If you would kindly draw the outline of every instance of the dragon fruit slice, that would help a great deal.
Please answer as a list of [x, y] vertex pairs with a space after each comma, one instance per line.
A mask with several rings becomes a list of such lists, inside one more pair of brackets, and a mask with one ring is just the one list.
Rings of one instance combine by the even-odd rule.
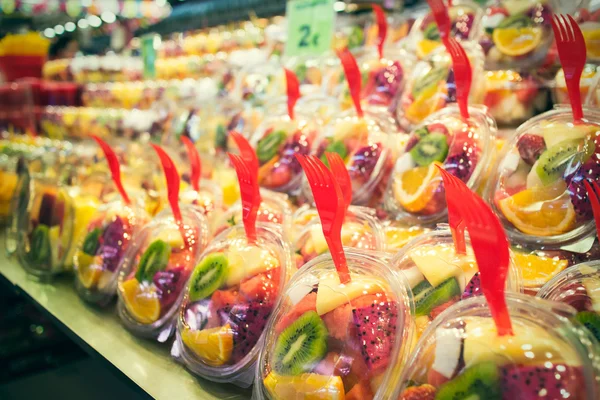
[[183, 273], [185, 269], [182, 265], [165, 271], [159, 271], [154, 275], [153, 280], [160, 298], [161, 308], [167, 310], [175, 303], [186, 281]]
[[585, 398], [583, 380], [583, 373], [580, 367], [576, 367], [559, 364], [552, 365], [549, 369], [541, 365], [521, 366], [508, 366], [502, 369], [502, 375], [501, 384], [503, 400], [512, 400], [516, 399], [525, 400], [550, 399], [560, 399], [569, 398], [576, 399]]
[[352, 310], [355, 333], [360, 346], [360, 351], [368, 368], [373, 372], [385, 369], [389, 363], [395, 340], [398, 316], [397, 304], [381, 299], [373, 298], [371, 304]]
[[578, 217], [582, 220], [590, 220], [593, 216], [590, 202], [589, 202], [586, 189], [584, 184], [584, 180], [593, 181], [600, 183], [600, 164], [593, 160], [591, 160], [581, 166], [581, 167], [571, 179], [567, 190]]
[[224, 323], [229, 323], [233, 334], [233, 342], [232, 363], [235, 364], [244, 358], [254, 347], [258, 341], [265, 327], [273, 308], [273, 304], [265, 304], [255, 301], [247, 303], [235, 304], [230, 310], [222, 309], [219, 312]]
[[477, 296], [482, 294], [481, 290], [481, 286], [480, 275], [478, 271], [472, 278], [465, 288], [465, 289], [461, 297], [461, 299], [465, 299]]
[[118, 265], [127, 243], [124, 237], [125, 229], [125, 225], [122, 219], [118, 215], [114, 221], [109, 224], [104, 231], [101, 242], [102, 244], [99, 251], [103, 261], [103, 269], [113, 272], [117, 269]]

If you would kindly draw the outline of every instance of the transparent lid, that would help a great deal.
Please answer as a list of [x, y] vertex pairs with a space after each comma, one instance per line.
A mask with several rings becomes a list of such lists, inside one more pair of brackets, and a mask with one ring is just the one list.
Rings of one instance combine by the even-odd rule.
[[283, 290], [283, 295], [265, 330], [267, 332], [256, 370], [254, 399], [320, 398], [364, 398], [389, 399], [395, 387], [412, 345], [413, 333], [412, 296], [405, 281], [398, 275], [393, 273], [381, 259], [357, 250], [347, 249], [346, 254], [351, 280], [348, 284], [341, 284], [329, 253], [318, 257], [297, 272]]
[[382, 225], [384, 237], [384, 248], [386, 252], [395, 254], [413, 239], [419, 236], [430, 232], [430, 229], [416, 225], [410, 226], [400, 221], [391, 220], [387, 220]]
[[[119, 303], [118, 309], [122, 322], [128, 329], [141, 336], [158, 338], [163, 341], [171, 334], [171, 322], [173, 321], [180, 302], [183, 289], [200, 255], [208, 244], [208, 227], [204, 216], [189, 205], [181, 207], [183, 226], [178, 226], [170, 210], [163, 211], [133, 237], [119, 267], [118, 286]], [[181, 234], [185, 234], [185, 242]]]
[[268, 320], [279, 299], [279, 293], [291, 275], [291, 253], [286, 241], [279, 232], [266, 225], [258, 224], [257, 229], [257, 242], [248, 244], [243, 226], [237, 225], [221, 233], [205, 250], [194, 268], [185, 290], [185, 295], [179, 312], [177, 341], [180, 345], [182, 358], [187, 367], [200, 376], [214, 381], [235, 383], [242, 386], [249, 386], [254, 378], [253, 366], [258, 356], [260, 340]]
[[557, 108], [532, 119], [519, 127], [514, 137], [504, 147], [504, 153], [490, 182], [488, 189], [488, 199], [504, 226], [511, 241], [521, 244], [563, 245], [575, 242], [591, 234], [594, 230], [594, 223], [590, 204], [584, 184], [584, 180], [597, 180], [596, 171], [600, 165], [596, 152], [596, 141], [600, 131], [600, 113], [594, 110], [583, 110], [586, 118], [582, 124], [574, 125], [570, 108], [558, 107]]
[[445, 193], [442, 183], [442, 178], [437, 166], [443, 166], [445, 170], [463, 181], [473, 190], [479, 190], [491, 164], [491, 155], [495, 149], [495, 140], [496, 128], [495, 123], [482, 107], [469, 107], [470, 121], [464, 121], [456, 105], [446, 108], [432, 115], [411, 133], [403, 153], [396, 161], [385, 197], [385, 209], [400, 220], [422, 224], [431, 224], [442, 220], [447, 216]]
[[514, 335], [499, 336], [484, 295], [462, 301], [440, 314], [424, 333], [412, 354], [393, 398], [436, 398], [527, 399], [595, 399], [599, 395], [595, 379], [597, 375], [597, 360], [593, 360], [597, 345], [591, 336], [577, 324], [572, 323], [567, 319], [575, 314], [574, 309], [565, 305], [518, 294], [507, 294], [506, 299]]

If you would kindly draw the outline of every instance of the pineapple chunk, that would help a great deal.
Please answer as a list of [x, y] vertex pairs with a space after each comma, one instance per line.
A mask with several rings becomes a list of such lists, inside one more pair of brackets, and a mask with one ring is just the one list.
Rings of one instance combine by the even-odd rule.
[[269, 253], [267, 249], [254, 246], [239, 247], [231, 246], [228, 252], [228, 264], [229, 262], [228, 275], [226, 281], [226, 286], [231, 287], [239, 284], [242, 280], [278, 267], [279, 267], [279, 261]]
[[582, 282], [586, 290], [587, 294], [590, 298], [592, 303], [592, 306], [595, 312], [600, 312], [600, 280], [596, 277], [592, 278], [583, 278]]
[[335, 129], [334, 136], [334, 140], [343, 140], [350, 137], [358, 137], [363, 134], [368, 134], [368, 128], [367, 124], [365, 120], [361, 118], [357, 121], [352, 119], [342, 121], [337, 124]]
[[381, 280], [374, 278], [366, 278], [359, 276], [353, 276], [348, 284], [341, 284], [337, 275], [334, 272], [332, 275], [321, 278], [317, 295], [316, 306], [316, 310], [319, 315], [325, 314], [335, 309], [340, 306], [344, 305], [361, 296], [376, 293], [387, 292], [387, 285]]
[[575, 125], [571, 123], [555, 122], [543, 122], [541, 125], [543, 137], [547, 148], [550, 148], [559, 143], [566, 140], [572, 140], [583, 139], [595, 132], [598, 131], [598, 127], [593, 125]]
[[463, 275], [468, 272], [472, 276], [471, 270], [477, 270], [476, 264], [473, 253], [469, 247], [465, 256], [456, 255], [452, 246], [448, 245], [438, 245], [436, 246], [423, 246], [415, 249], [410, 252], [410, 257], [421, 272], [432, 286], [437, 286], [448, 278], [455, 277], [461, 285], [461, 288], [464, 287], [465, 281]]
[[173, 227], [160, 231], [154, 240], [161, 240], [165, 242], [173, 249], [180, 249], [184, 247], [184, 243], [183, 238], [181, 232], [178, 228]]
[[310, 227], [310, 239], [312, 242], [312, 247], [316, 254], [320, 254], [324, 253], [328, 250], [328, 246], [325, 237], [324, 237], [321, 224], [316, 224]]

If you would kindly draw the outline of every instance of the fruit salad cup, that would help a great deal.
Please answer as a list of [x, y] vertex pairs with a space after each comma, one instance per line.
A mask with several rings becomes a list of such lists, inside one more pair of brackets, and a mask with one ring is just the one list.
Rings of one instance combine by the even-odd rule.
[[224, 211], [223, 198], [223, 193], [220, 186], [214, 182], [203, 179], [200, 182], [199, 192], [189, 187], [181, 191], [180, 196], [181, 203], [190, 205], [194, 207], [206, 217], [210, 228], [216, 227], [215, 226], [218, 215]]
[[[19, 170], [25, 169], [24, 164], [25, 160], [19, 157], [8, 157], [10, 156], [0, 154], [0, 224], [3, 224], [9, 221], [10, 217], [10, 207], [12, 199], [15, 195], [19, 176]], [[20, 168], [19, 164], [24, 165]]]
[[119, 199], [101, 206], [93, 216], [87, 228], [83, 241], [79, 243], [74, 257], [75, 279], [75, 285], [80, 297], [89, 302], [103, 306], [108, 304], [116, 293], [119, 263], [130, 245], [132, 239], [137, 233], [148, 221], [149, 217], [143, 207], [135, 205], [128, 205]]
[[202, 252], [208, 244], [208, 227], [205, 217], [190, 206], [181, 207], [183, 225], [179, 227], [170, 211], [165, 210], [146, 225], [132, 238], [119, 266], [118, 287], [118, 313], [124, 326], [138, 336], [153, 338], [162, 342], [166, 341], [173, 331], [176, 315], [185, 285]]
[[[456, 102], [456, 88], [454, 74], [451, 64], [451, 58], [443, 46], [433, 51], [426, 60], [417, 63], [407, 81], [405, 88], [402, 92], [395, 113], [400, 126], [407, 131], [412, 129], [433, 113], [444, 108], [448, 104]], [[483, 54], [481, 47], [473, 42], [463, 42], [462, 45], [471, 63], [473, 80], [469, 97], [469, 104], [481, 104], [484, 97], [484, 87]]]
[[254, 379], [254, 369], [260, 348], [261, 338], [269, 318], [279, 299], [280, 288], [284, 286], [291, 273], [291, 253], [286, 241], [280, 233], [265, 225], [258, 225], [257, 240], [254, 244], [248, 242], [243, 226], [238, 225], [221, 233], [207, 248], [194, 268], [185, 290], [185, 296], [179, 312], [177, 342], [182, 360], [193, 373], [213, 381], [232, 383], [244, 387], [249, 387]]
[[441, 175], [437, 167], [441, 167], [464, 182], [473, 190], [480, 190], [491, 163], [491, 156], [495, 149], [495, 140], [496, 128], [495, 123], [481, 107], [469, 107], [470, 121], [463, 121], [457, 106], [451, 106], [432, 115], [410, 134], [402, 156], [397, 159], [386, 194], [384, 206], [388, 212], [399, 220], [421, 224], [433, 224], [444, 219], [447, 214], [444, 189]]
[[564, 317], [575, 316], [575, 311], [571, 307], [518, 294], [507, 294], [507, 305], [512, 323], [513, 335], [499, 336], [484, 295], [465, 300], [453, 306], [440, 315], [424, 333], [403, 373], [399, 389], [394, 397], [404, 400], [415, 399], [458, 399], [477, 398], [489, 400], [516, 399], [596, 399], [600, 395], [596, 385], [597, 369], [592, 359], [598, 350], [598, 344], [580, 325], [571, 323]]
[[313, 260], [294, 275], [283, 291], [283, 295], [266, 328], [266, 335], [257, 366], [253, 398], [278, 400], [297, 399], [342, 399], [351, 400], [390, 399], [393, 390], [399, 382], [399, 377], [413, 343], [414, 328], [412, 296], [405, 280], [390, 270], [386, 263], [377, 258], [349, 248], [346, 252], [351, 281], [341, 285], [330, 255], [323, 255]]
[[[482, 295], [482, 291], [478, 266], [468, 235], [465, 236], [466, 255], [456, 253], [451, 231], [447, 229], [433, 231], [415, 238], [403, 247], [394, 257], [391, 262], [392, 268], [402, 273], [408, 281], [414, 297], [415, 309], [415, 320], [418, 338], [436, 317], [452, 305], [465, 299], [476, 296]], [[519, 270], [511, 262], [507, 284], [507, 291], [518, 292], [522, 290]]]
[[[384, 249], [384, 241], [382, 229], [379, 223], [375, 218], [370, 209], [364, 207], [350, 206], [341, 229], [341, 240], [343, 246], [363, 250], [369, 250], [380, 251]], [[294, 258], [297, 268], [299, 268], [318, 256], [329, 251], [328, 245], [324, 236], [322, 226], [318, 218], [314, 218], [303, 229], [297, 236], [294, 243]], [[308, 210], [307, 213], [312, 215], [312, 210]]]
[[541, 65], [545, 61], [547, 53], [553, 41], [553, 33], [551, 23], [553, 10], [559, 11], [559, 7], [555, 0], [493, 0], [487, 6], [483, 21], [484, 34], [480, 41], [486, 55], [486, 69], [508, 69], [512, 68], [529, 69]]
[[578, 312], [573, 318], [586, 327], [599, 343], [600, 341], [600, 261], [590, 261], [592, 262], [575, 265], [565, 270], [556, 276], [549, 282], [538, 292], [537, 296], [544, 299], [564, 303], [573, 307]]
[[593, 233], [595, 228], [591, 207], [584, 184], [584, 180], [597, 180], [600, 169], [600, 161], [596, 155], [600, 125], [592, 121], [600, 121], [600, 112], [584, 109], [585, 119], [583, 123], [574, 125], [570, 108], [558, 107], [533, 119], [520, 126], [512, 140], [504, 146], [505, 152], [487, 190], [490, 204], [499, 217], [512, 241], [524, 245], [540, 245], [559, 247], [576, 242]]
[[[402, 137], [394, 134], [398, 131], [396, 126], [385, 110], [370, 109], [366, 110], [364, 118], [359, 118], [353, 110], [342, 113], [324, 128], [324, 135], [316, 144], [314, 152], [319, 157], [328, 165], [324, 152], [334, 152], [339, 154], [345, 162], [352, 182], [353, 196], [353, 204], [372, 207], [378, 204], [385, 189], [391, 170], [397, 144], [402, 141]], [[312, 202], [312, 194], [307, 179], [303, 179], [302, 194], [304, 198]]]
[[236, 83], [236, 95], [243, 101], [256, 106], [263, 105], [268, 98], [274, 96], [282, 96], [286, 94], [285, 74], [279, 64], [275, 63], [264, 62], [259, 65], [253, 65], [243, 68], [239, 71]]
[[[581, 96], [584, 101], [588, 98], [592, 88], [593, 88], [596, 81], [600, 76], [600, 70], [595, 64], [586, 64], [582, 73], [580, 85]], [[556, 75], [553, 87], [554, 103], [557, 104], [569, 104], [568, 92], [566, 86], [565, 77], [563, 69], [560, 69]]]

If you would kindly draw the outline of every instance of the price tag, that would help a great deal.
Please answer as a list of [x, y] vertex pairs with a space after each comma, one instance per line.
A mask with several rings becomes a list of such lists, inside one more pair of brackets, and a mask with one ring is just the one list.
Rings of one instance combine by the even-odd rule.
[[286, 14], [288, 25], [288, 36], [285, 51], [287, 57], [312, 55], [319, 56], [330, 49], [334, 31], [335, 17], [335, 13], [333, 5], [335, 0], [291, 0], [287, 2]]

